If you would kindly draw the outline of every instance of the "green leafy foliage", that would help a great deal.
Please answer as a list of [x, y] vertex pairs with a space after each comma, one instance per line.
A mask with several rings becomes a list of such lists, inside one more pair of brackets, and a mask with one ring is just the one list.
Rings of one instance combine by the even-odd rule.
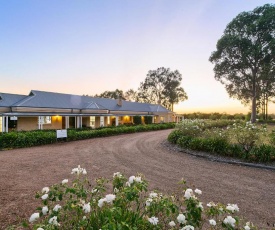
[[235, 204], [229, 204], [225, 205], [220, 203], [216, 204], [210, 201], [205, 207], [198, 197], [203, 193], [198, 189], [194, 190], [188, 187], [185, 181], [181, 182], [180, 190], [172, 195], [162, 193], [158, 191], [154, 191], [148, 192], [148, 183], [141, 174], [127, 178], [119, 172], [114, 173], [112, 179], [99, 178], [94, 180], [93, 182], [88, 180], [86, 169], [79, 167], [72, 170], [73, 178], [69, 180], [65, 179], [59, 184], [43, 188], [41, 192], [36, 193], [36, 198], [41, 200], [41, 205], [36, 209], [37, 211], [30, 216], [29, 220], [24, 221], [24, 227], [31, 229], [49, 230], [58, 229], [117, 230], [145, 230], [190, 229], [201, 229], [207, 225], [212, 229], [243, 229], [245, 225], [252, 229], [258, 229], [251, 222], [245, 222], [244, 218], [240, 218], [236, 215], [240, 208]]
[[[185, 119], [184, 121], [177, 125], [175, 130], [170, 133], [168, 137], [168, 141], [178, 145], [182, 148], [212, 153], [227, 156], [241, 158], [249, 161], [260, 162], [268, 162], [275, 161], [275, 131], [268, 135], [265, 126], [257, 126], [249, 122], [243, 123], [245, 122], [234, 123], [232, 126], [232, 121], [224, 120], [189, 120]], [[263, 144], [264, 139], [267, 143]]]
[[134, 116], [133, 118], [133, 122], [135, 125], [139, 125], [142, 124], [142, 120], [141, 116]]
[[149, 131], [166, 129], [170, 129], [175, 127], [175, 123], [166, 123], [162, 124], [151, 124], [145, 125], [127, 126], [109, 127], [97, 129], [68, 129], [67, 132], [68, 137], [65, 139], [56, 139], [56, 130], [44, 130], [26, 131], [18, 132], [0, 133], [0, 149], [8, 149], [28, 147], [49, 144], [66, 141], [71, 141], [88, 139], [93, 138], [110, 136], [122, 134], [127, 133], [144, 132]]

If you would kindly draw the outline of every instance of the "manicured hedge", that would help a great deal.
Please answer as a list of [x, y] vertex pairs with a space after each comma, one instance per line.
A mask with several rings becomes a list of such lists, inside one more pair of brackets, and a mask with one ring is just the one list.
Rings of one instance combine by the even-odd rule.
[[220, 155], [233, 157], [240, 158], [253, 162], [268, 162], [275, 161], [275, 147], [270, 145], [263, 144], [258, 146], [254, 146], [251, 150], [247, 151], [244, 150], [241, 145], [237, 144], [230, 143], [230, 142], [223, 138], [219, 138], [209, 137], [208, 138], [202, 137], [198, 137], [184, 136], [179, 130], [175, 130], [170, 133], [168, 137], [168, 141], [179, 146], [184, 149], [189, 149], [199, 151], [203, 151]]
[[163, 124], [154, 124], [131, 126], [108, 127], [97, 129], [68, 129], [67, 132], [68, 137], [65, 139], [56, 139], [56, 130], [43, 130], [25, 131], [5, 133], [0, 133], [0, 150], [7, 149], [19, 148], [35, 146], [48, 144], [65, 141], [71, 141], [88, 139], [93, 138], [110, 136], [128, 133], [142, 132], [155, 130], [170, 129], [175, 127], [175, 123], [165, 123]]

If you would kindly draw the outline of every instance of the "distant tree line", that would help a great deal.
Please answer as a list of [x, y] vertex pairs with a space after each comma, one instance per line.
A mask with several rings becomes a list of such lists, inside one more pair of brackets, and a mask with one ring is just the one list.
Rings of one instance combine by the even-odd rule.
[[117, 89], [113, 91], [104, 91], [103, 93], [94, 95], [94, 97], [98, 97], [107, 98], [117, 99], [120, 97], [125, 100], [155, 104], [160, 104], [169, 109], [173, 111], [174, 109], [174, 105], [180, 102], [188, 99], [187, 94], [181, 86], [182, 76], [178, 70], [172, 71], [168, 68], [161, 67], [156, 70], [150, 70], [147, 75], [144, 81], [140, 83], [138, 90], [130, 89], [125, 92], [122, 90]]
[[[231, 114], [214, 112], [212, 113], [205, 113], [199, 112], [195, 112], [193, 113], [189, 113], [183, 114], [184, 118], [187, 119], [208, 119], [215, 120], [222, 119], [226, 119], [235, 120], [233, 119], [240, 120], [244, 120], [249, 121], [251, 117], [251, 113], [250, 112], [246, 114], [240, 113]], [[275, 116], [274, 114], [268, 116], [268, 117], [266, 120], [261, 114], [257, 116], [257, 119], [260, 121], [268, 120], [271, 121]]]

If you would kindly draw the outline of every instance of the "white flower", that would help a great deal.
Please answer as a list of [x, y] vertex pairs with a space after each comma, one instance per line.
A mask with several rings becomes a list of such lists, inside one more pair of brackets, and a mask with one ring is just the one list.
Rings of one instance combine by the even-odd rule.
[[172, 227], [176, 226], [176, 225], [174, 221], [170, 221], [172, 222], [169, 222], [169, 226]]
[[29, 221], [29, 222], [33, 223], [32, 222], [36, 221], [39, 217], [39, 213], [33, 213], [30, 218]]
[[199, 202], [199, 205], [198, 203], [197, 207], [202, 209], [203, 210], [204, 209], [202, 203], [203, 202]]
[[186, 189], [184, 196], [186, 199], [190, 199], [193, 195], [193, 190], [191, 189]]
[[87, 173], [86, 169], [80, 167], [80, 166], [79, 164], [77, 168], [73, 168], [71, 174], [75, 174], [80, 175], [81, 174], [86, 175]]
[[185, 216], [183, 214], [179, 214], [177, 218], [177, 221], [182, 224], [183, 224], [187, 221], [185, 221]]
[[228, 210], [234, 213], [236, 210], [238, 213], [239, 209], [238, 206], [236, 205], [238, 204], [228, 204], [226, 208], [226, 210]]
[[62, 185], [67, 184], [68, 183], [68, 179], [64, 179], [63, 181], [62, 179]]
[[130, 187], [131, 185], [127, 180], [126, 185], [126, 186]]
[[235, 227], [236, 220], [232, 217], [231, 216], [227, 216], [224, 220], [223, 222], [224, 224], [228, 224], [232, 226], [233, 227]]
[[49, 187], [45, 187], [42, 189], [42, 193], [48, 193], [49, 191]]
[[154, 198], [158, 197], [158, 193], [153, 192], [152, 191], [149, 195], [150, 198]]
[[105, 201], [106, 203], [106, 198], [103, 198], [98, 201], [98, 205], [101, 209], [103, 207], [104, 203]]
[[44, 230], [44, 229], [40, 227], [38, 228], [36, 229], [38, 230]]
[[43, 199], [41, 200], [46, 200], [48, 198], [48, 194], [47, 193], [45, 194], [41, 197]]
[[148, 218], [148, 221], [153, 225], [157, 225], [158, 223], [158, 218], [153, 216], [154, 217]]
[[202, 191], [198, 189], [195, 189], [195, 193], [199, 194], [200, 196], [202, 193]]
[[214, 219], [210, 219], [209, 221], [210, 225], [215, 226], [216, 226], [216, 221]]
[[150, 206], [152, 201], [154, 200], [152, 198], [148, 198], [146, 201], [146, 206]]
[[113, 174], [113, 178], [118, 177], [122, 177], [122, 174], [119, 172], [117, 172]]
[[61, 206], [58, 204], [54, 206], [56, 207], [53, 208], [53, 211], [58, 212], [59, 210], [60, 208], [61, 210]]
[[43, 216], [44, 215], [46, 215], [48, 211], [48, 207], [46, 206], [45, 205], [42, 209]]
[[111, 194], [109, 194], [105, 196], [106, 200], [107, 203], [111, 203], [115, 200], [116, 196], [117, 195]]
[[54, 226], [59, 226], [60, 225], [57, 221], [57, 216], [55, 216], [49, 219], [49, 224], [56, 225]]
[[244, 228], [246, 230], [250, 230], [250, 228], [247, 224]]
[[95, 193], [99, 190], [95, 189], [92, 189], [91, 192], [93, 193]]
[[134, 179], [137, 183], [141, 183], [142, 181], [141, 177], [135, 177], [135, 179]]
[[135, 176], [131, 176], [131, 178], [130, 176], [128, 181], [131, 185], [133, 183], [136, 177]]
[[194, 227], [190, 225], [187, 225], [180, 230], [194, 230]]
[[217, 205], [215, 203], [211, 201], [212, 202], [210, 202], [206, 205], [209, 207], [215, 207]]
[[87, 203], [83, 205], [83, 210], [85, 213], [89, 213], [91, 210], [91, 208], [90, 203]]
[[82, 216], [84, 217], [81, 219], [85, 220], [86, 218], [86, 216]]

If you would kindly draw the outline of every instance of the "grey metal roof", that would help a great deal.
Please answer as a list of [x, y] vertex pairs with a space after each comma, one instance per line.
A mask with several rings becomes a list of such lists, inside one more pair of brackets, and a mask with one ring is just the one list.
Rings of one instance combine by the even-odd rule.
[[5, 93], [0, 93], [0, 107], [9, 107], [27, 97], [26, 96], [26, 95], [13, 94]]
[[122, 100], [122, 106], [117, 106], [117, 100], [113, 99], [103, 98], [98, 98], [86, 96], [73, 95], [69, 94], [64, 94], [51, 92], [47, 92], [35, 90], [32, 90], [29, 95], [22, 100], [21, 100], [13, 106], [18, 107], [36, 107], [45, 108], [84, 109], [106, 110], [117, 111], [124, 111], [147, 112], [169, 112], [171, 111], [160, 105], [156, 105], [147, 103], [142, 103], [126, 101]]
[[57, 93], [32, 90], [29, 95], [29, 96], [14, 105], [14, 106], [19, 107], [29, 107], [48, 108], [52, 108], [73, 109], [85, 109], [83, 108], [92, 109], [102, 110], [107, 109], [99, 105], [96, 105], [93, 101], [91, 97], [75, 95]]

